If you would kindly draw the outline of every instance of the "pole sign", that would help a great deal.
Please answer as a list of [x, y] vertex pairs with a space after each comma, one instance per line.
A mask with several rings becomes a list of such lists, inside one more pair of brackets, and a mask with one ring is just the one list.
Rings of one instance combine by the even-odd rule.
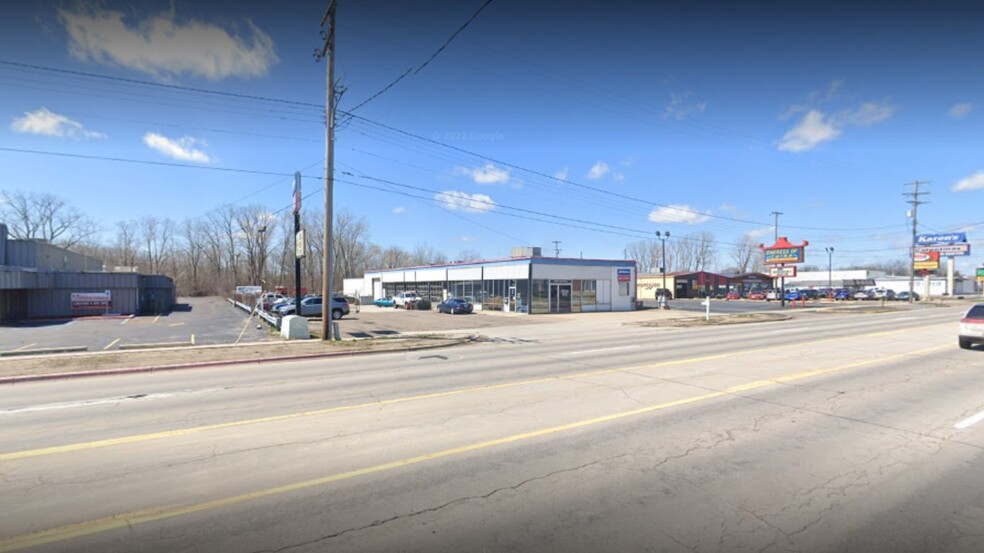
[[954, 243], [952, 244], [937, 244], [917, 246], [915, 249], [916, 253], [929, 253], [934, 252], [946, 256], [965, 256], [970, 255], [971, 252], [970, 243]]
[[301, 188], [301, 174], [298, 170], [295, 174], [293, 193], [293, 209], [292, 214], [297, 215], [301, 210], [302, 199]]
[[914, 270], [938, 270], [940, 267], [940, 252], [916, 252], [914, 255]]
[[976, 269], [976, 275], [978, 279], [984, 278], [984, 267], [980, 267]]
[[111, 306], [111, 292], [107, 290], [104, 292], [74, 292], [70, 293], [71, 309], [76, 310], [101, 309], [109, 309]]
[[916, 236], [915, 246], [920, 246], [938, 244], [955, 244], [967, 242], [966, 233], [962, 232], [956, 232], [952, 233], [921, 234]]
[[807, 240], [798, 245], [790, 243], [786, 237], [779, 237], [774, 245], [767, 247], [761, 244], [757, 247], [764, 251], [764, 263], [769, 264], [802, 263], [805, 257], [804, 254], [805, 247], [809, 244]]
[[769, 268], [769, 275], [774, 278], [778, 278], [783, 277], [787, 278], [796, 277], [797, 273], [797, 266], [773, 266]]
[[236, 286], [236, 294], [243, 295], [256, 295], [262, 293], [262, 286]]
[[631, 269], [617, 269], [617, 282], [631, 282]]
[[305, 257], [306, 244], [305, 243], [305, 232], [303, 228], [296, 233], [295, 238], [295, 259], [301, 259]]

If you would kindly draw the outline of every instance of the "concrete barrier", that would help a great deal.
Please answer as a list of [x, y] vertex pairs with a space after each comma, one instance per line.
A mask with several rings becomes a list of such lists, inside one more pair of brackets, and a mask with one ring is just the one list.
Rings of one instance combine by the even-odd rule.
[[60, 353], [68, 353], [88, 351], [88, 346], [69, 346], [65, 347], [44, 348], [26, 350], [8, 351], [0, 352], [0, 357], [6, 357], [30, 355], [38, 355]]

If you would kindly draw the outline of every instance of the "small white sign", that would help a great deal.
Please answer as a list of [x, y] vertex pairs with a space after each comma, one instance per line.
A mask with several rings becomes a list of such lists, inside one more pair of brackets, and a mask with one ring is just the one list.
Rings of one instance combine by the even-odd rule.
[[236, 293], [242, 295], [254, 295], [262, 293], [262, 286], [236, 286]]

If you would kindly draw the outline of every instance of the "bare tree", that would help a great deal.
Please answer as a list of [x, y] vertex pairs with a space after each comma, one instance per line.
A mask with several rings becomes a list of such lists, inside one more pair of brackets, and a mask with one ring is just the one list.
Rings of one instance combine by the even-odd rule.
[[34, 239], [47, 241], [68, 248], [76, 245], [96, 235], [101, 230], [97, 224], [61, 199], [51, 194], [41, 192], [5, 191], [0, 196], [0, 217], [7, 224], [12, 237], [18, 239]]
[[159, 219], [152, 216], [148, 216], [141, 219], [139, 224], [141, 233], [141, 237], [146, 248], [145, 252], [148, 263], [148, 269], [150, 273], [156, 274], [161, 272], [165, 261], [169, 261], [168, 257], [172, 250], [172, 243], [175, 223], [169, 218]]
[[137, 267], [139, 250], [138, 235], [138, 225], [136, 221], [131, 220], [129, 221], [120, 221], [116, 223], [116, 233], [113, 244], [112, 251], [114, 258], [118, 264], [127, 267]]
[[344, 278], [360, 276], [368, 269], [371, 263], [371, 245], [368, 241], [368, 226], [363, 218], [356, 218], [351, 212], [342, 211], [335, 214], [333, 235], [335, 258], [334, 256], [333, 276], [335, 284], [340, 287]]
[[760, 266], [756, 261], [762, 255], [755, 241], [749, 236], [746, 233], [734, 246], [730, 253], [730, 258], [733, 262], [736, 269], [737, 273], [742, 274], [756, 270]]
[[448, 261], [447, 256], [434, 248], [425, 244], [417, 244], [410, 255], [411, 259], [411, 264], [416, 265], [430, 265], [446, 263]]
[[711, 268], [717, 253], [714, 244], [714, 235], [706, 231], [688, 234], [675, 240], [668, 256], [670, 258], [669, 263], [678, 271], [705, 271]]
[[640, 272], [647, 273], [658, 273], [661, 266], [660, 260], [661, 250], [661, 244], [656, 240], [641, 240], [627, 245], [625, 253], [629, 259], [635, 260]]
[[392, 246], [381, 251], [379, 267], [385, 269], [406, 267], [412, 264], [412, 257], [410, 253], [397, 246]]
[[455, 259], [459, 261], [474, 261], [482, 259], [480, 252], [472, 249], [465, 249], [458, 253]]

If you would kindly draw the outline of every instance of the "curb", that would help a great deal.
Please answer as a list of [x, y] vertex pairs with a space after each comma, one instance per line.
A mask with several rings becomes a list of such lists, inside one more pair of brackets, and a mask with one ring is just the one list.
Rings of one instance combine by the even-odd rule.
[[88, 346], [69, 346], [67, 347], [48, 348], [25, 350], [13, 350], [0, 352], [0, 357], [11, 357], [29, 355], [40, 355], [62, 353], [71, 353], [88, 351]]
[[213, 367], [238, 364], [260, 363], [296, 360], [305, 360], [322, 358], [350, 356], [375, 353], [389, 353], [401, 351], [411, 351], [443, 348], [474, 341], [478, 335], [471, 335], [467, 337], [447, 344], [415, 346], [377, 351], [349, 351], [280, 356], [256, 359], [223, 360], [144, 367], [138, 367], [43, 374], [0, 377], [0, 385], [7, 385], [30, 382], [76, 378], [157, 372]]

